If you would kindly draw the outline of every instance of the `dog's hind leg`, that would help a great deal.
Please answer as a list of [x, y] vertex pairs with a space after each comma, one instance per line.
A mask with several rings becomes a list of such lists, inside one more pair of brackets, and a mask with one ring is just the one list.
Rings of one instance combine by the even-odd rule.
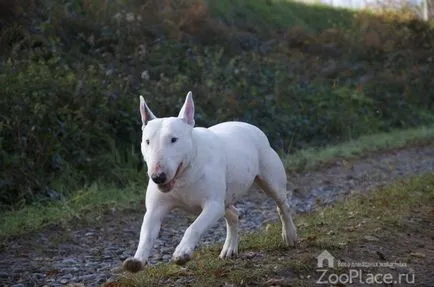
[[292, 213], [286, 193], [286, 174], [282, 163], [276, 152], [272, 148], [262, 153], [260, 159], [260, 174], [255, 179], [255, 183], [269, 196], [274, 199], [277, 205], [277, 210], [282, 223], [282, 238], [287, 245], [294, 246], [296, 242], [297, 238], [296, 228], [292, 218]]
[[226, 239], [220, 254], [219, 257], [223, 259], [226, 258], [230, 258], [238, 255], [238, 249], [239, 239], [238, 235], [239, 219], [239, 214], [236, 208], [232, 205], [231, 205], [225, 209], [225, 217], [227, 229]]

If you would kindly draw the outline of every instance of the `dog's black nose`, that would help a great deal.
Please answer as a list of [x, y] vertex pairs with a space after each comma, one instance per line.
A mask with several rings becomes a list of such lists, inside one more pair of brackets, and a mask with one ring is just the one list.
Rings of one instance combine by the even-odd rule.
[[167, 177], [166, 179], [166, 174], [164, 172], [157, 174], [153, 174], [151, 177], [152, 180], [157, 184], [162, 184], [166, 181]]

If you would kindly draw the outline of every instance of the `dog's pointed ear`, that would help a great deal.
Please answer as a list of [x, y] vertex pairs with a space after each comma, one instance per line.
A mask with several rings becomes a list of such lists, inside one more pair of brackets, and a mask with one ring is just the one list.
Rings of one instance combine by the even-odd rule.
[[182, 107], [178, 116], [178, 117], [182, 119], [188, 124], [194, 127], [195, 123], [194, 114], [194, 104], [193, 100], [192, 93], [193, 92], [189, 91], [186, 97], [183, 107]]
[[143, 97], [143, 96], [140, 95], [140, 112], [142, 120], [143, 125], [145, 125], [151, 120], [155, 119], [156, 117], [149, 108], [146, 103]]

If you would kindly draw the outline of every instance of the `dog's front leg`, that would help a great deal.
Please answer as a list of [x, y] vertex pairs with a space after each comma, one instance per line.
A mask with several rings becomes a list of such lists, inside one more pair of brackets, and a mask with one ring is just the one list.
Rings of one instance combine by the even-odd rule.
[[146, 211], [142, 225], [141, 229], [139, 242], [137, 250], [134, 256], [125, 260], [123, 264], [123, 269], [132, 272], [137, 272], [143, 269], [146, 264], [152, 247], [155, 240], [159, 233], [162, 221], [165, 216], [171, 209], [167, 206], [161, 205], [157, 207], [152, 206]]
[[192, 224], [187, 229], [180, 243], [175, 250], [172, 260], [177, 264], [183, 264], [191, 259], [192, 254], [194, 249], [199, 241], [202, 234], [209, 228], [216, 223], [218, 219], [224, 216], [225, 211], [225, 207], [223, 203], [217, 202], [213, 202], [205, 205], [200, 214]]

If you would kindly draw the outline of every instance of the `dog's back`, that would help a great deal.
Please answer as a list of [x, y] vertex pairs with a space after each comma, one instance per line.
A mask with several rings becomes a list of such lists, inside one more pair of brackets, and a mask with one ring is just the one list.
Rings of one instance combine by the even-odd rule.
[[272, 166], [267, 163], [272, 156], [274, 161], [275, 153], [272, 149], [266, 136], [260, 129], [250, 124], [242, 122], [225, 122], [209, 128], [220, 140], [226, 159], [226, 180], [227, 184], [226, 203], [231, 204], [248, 191], [257, 177], [264, 173], [263, 169], [273, 169], [269, 171], [275, 173], [280, 180], [286, 184], [286, 176], [280, 159], [277, 159], [278, 163]]

